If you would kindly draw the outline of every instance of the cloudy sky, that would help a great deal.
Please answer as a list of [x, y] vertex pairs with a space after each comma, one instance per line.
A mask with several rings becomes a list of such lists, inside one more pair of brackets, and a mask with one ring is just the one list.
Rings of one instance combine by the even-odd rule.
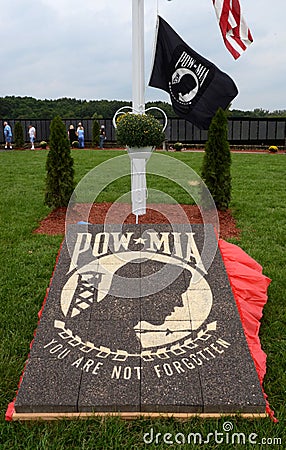
[[[0, 97], [10, 95], [52, 99], [67, 97], [90, 100], [105, 99], [132, 100], [132, 51], [131, 46], [132, 24], [132, 0], [16, 0], [0, 0], [0, 48], [1, 70]], [[286, 92], [285, 85], [286, 63], [286, 29], [285, 25], [286, 9], [286, 0], [240, 0], [243, 13], [254, 38], [254, 42], [236, 62], [226, 49], [223, 43], [211, 0], [145, 0], [145, 45], [146, 101], [164, 100], [169, 101], [168, 93], [147, 86], [151, 70], [157, 11], [193, 49], [214, 63], [233, 78], [239, 88], [239, 94], [232, 104], [232, 108], [245, 110], [259, 108], [270, 110], [286, 109]]]

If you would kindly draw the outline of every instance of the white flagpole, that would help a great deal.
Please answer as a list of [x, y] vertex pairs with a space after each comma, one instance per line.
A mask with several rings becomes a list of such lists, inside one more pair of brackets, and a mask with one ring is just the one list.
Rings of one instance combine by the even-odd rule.
[[[132, 113], [137, 114], [145, 114], [145, 80], [144, 61], [145, 57], [144, 52], [144, 0], [132, 0]], [[152, 146], [138, 149], [131, 148], [127, 148], [131, 162], [131, 186], [132, 212], [136, 217], [137, 224], [139, 215], [145, 215], [146, 211], [147, 187], [146, 182], [146, 164], [154, 149]], [[113, 124], [116, 129], [116, 118], [118, 114], [122, 114], [124, 109], [130, 109], [128, 106], [118, 109], [113, 118]], [[164, 112], [158, 108], [154, 107], [148, 109], [156, 109], [161, 111], [165, 119], [165, 125], [163, 129], [165, 130], [167, 123], [167, 117]]]
[[144, 0], [132, 0], [132, 104], [133, 112], [141, 114], [145, 112], [145, 83], [144, 60]]
[[[144, 47], [144, 0], [132, 0], [132, 112], [138, 114], [144, 114], [145, 110], [145, 94]], [[131, 160], [131, 181], [132, 203], [132, 211], [136, 216], [136, 223], [138, 223], [138, 216], [146, 214], [146, 195], [147, 191], [146, 180], [146, 160], [143, 154], [138, 155], [129, 151], [129, 155]]]

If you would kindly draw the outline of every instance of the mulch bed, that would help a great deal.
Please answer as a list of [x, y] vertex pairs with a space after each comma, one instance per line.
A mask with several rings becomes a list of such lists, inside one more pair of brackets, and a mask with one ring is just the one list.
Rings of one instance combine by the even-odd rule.
[[[118, 224], [136, 224], [136, 217], [131, 212], [131, 205], [123, 203], [122, 204], [116, 203], [116, 204], [104, 202], [105, 203], [96, 203], [91, 206], [87, 204], [76, 205], [69, 213], [66, 218], [67, 208], [59, 208], [51, 212], [46, 218], [41, 221], [39, 226], [34, 233], [53, 235], [64, 234], [65, 230], [66, 220], [69, 224], [83, 221], [95, 224], [113, 223]], [[203, 223], [202, 217], [198, 206], [190, 205], [175, 205], [156, 204], [148, 206], [145, 215], [139, 216], [138, 224], [167, 223], [187, 223], [196, 224]], [[220, 226], [220, 238], [226, 239], [231, 238], [239, 238], [240, 232], [232, 215], [230, 210], [225, 211], [218, 211]]]

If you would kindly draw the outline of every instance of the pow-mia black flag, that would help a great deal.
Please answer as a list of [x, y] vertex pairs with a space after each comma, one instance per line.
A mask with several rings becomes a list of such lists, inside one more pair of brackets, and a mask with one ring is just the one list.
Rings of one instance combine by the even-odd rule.
[[170, 95], [173, 108], [177, 115], [181, 117], [202, 129], [208, 129], [212, 118], [219, 107], [225, 109], [236, 96], [238, 92], [236, 85], [230, 77], [219, 69], [212, 63], [191, 49], [171, 27], [168, 23], [158, 16], [159, 21], [158, 26], [156, 48], [154, 62], [149, 85], [167, 91]]

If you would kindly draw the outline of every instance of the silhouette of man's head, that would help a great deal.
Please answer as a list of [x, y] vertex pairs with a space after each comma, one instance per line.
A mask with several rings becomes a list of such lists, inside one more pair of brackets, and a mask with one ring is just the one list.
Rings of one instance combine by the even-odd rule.
[[178, 80], [172, 84], [172, 92], [176, 99], [182, 100], [186, 101], [186, 103], [196, 95], [198, 87], [197, 81], [194, 76], [190, 73], [187, 73], [182, 76], [178, 76]]
[[[127, 263], [116, 271], [112, 283], [110, 287], [110, 291], [98, 305], [98, 312], [107, 309], [112, 312], [114, 320], [119, 319], [132, 321], [134, 317], [134, 323], [138, 323], [138, 316], [143, 321], [158, 325], [163, 324], [167, 317], [173, 313], [176, 307], [183, 307], [182, 295], [187, 289], [190, 283], [191, 275], [190, 271], [175, 265], [167, 264], [152, 260], [147, 261]], [[127, 297], [117, 297], [116, 292], [122, 292], [124, 285], [128, 290], [128, 284], [125, 278], [135, 278], [136, 294], [141, 293], [133, 297], [129, 291]], [[141, 314], [133, 314], [136, 311]]]

